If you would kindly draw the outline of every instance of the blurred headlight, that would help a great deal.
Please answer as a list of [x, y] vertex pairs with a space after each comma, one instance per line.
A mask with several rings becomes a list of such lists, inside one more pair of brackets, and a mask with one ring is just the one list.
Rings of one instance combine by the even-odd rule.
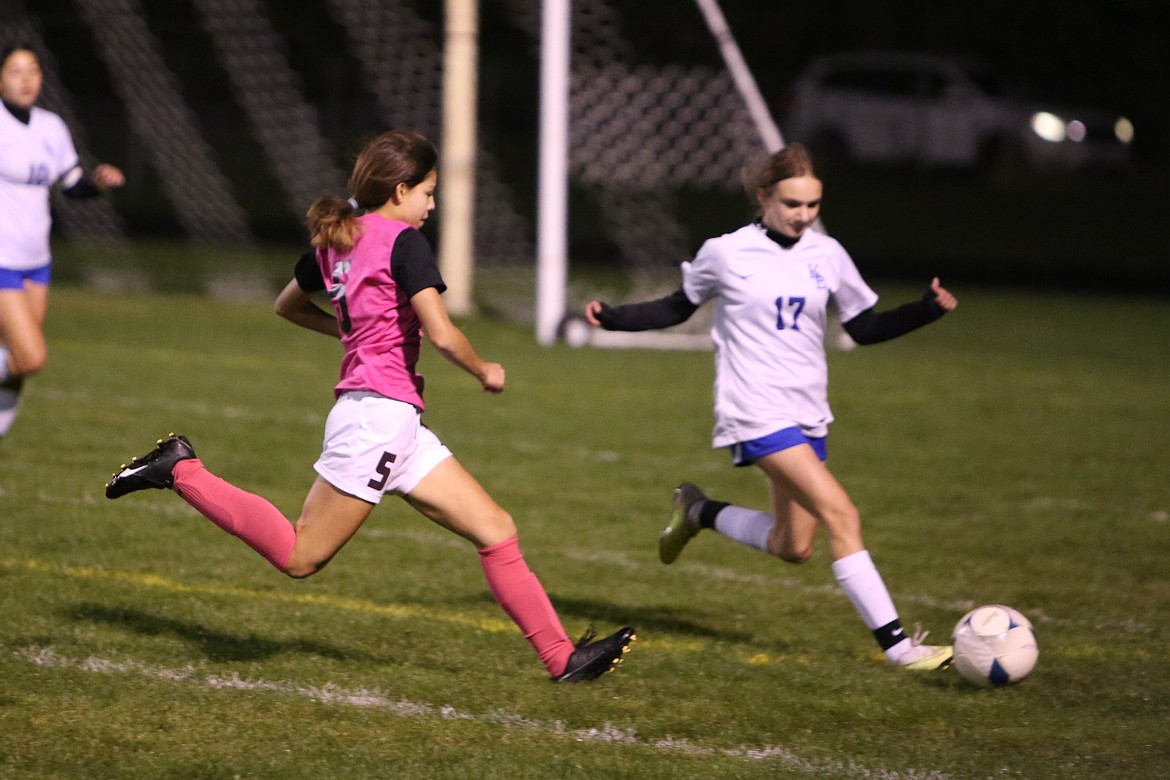
[[1030, 123], [1032, 131], [1041, 139], [1051, 142], [1060, 142], [1066, 139], [1067, 131], [1066, 123], [1060, 117], [1048, 112], [1038, 112], [1032, 116]]
[[1120, 142], [1127, 145], [1133, 141], [1134, 135], [1134, 128], [1132, 123], [1127, 117], [1119, 117], [1114, 124], [1114, 131], [1115, 135]]

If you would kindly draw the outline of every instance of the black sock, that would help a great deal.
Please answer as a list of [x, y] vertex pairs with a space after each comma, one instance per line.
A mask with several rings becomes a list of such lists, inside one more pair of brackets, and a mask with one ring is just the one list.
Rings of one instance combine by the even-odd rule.
[[883, 651], [888, 650], [907, 638], [898, 618], [889, 623], [873, 630], [872, 633]]
[[706, 528], [713, 529], [716, 517], [720, 511], [730, 505], [726, 502], [717, 501], [708, 499], [703, 501], [699, 509], [699, 523], [701, 527]]

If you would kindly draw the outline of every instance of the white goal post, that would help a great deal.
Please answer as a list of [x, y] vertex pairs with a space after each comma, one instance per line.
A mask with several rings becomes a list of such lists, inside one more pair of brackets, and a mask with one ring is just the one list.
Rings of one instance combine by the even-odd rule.
[[568, 181], [571, 20], [571, 0], [543, 0], [541, 30], [540, 113], [537, 209], [536, 338], [540, 345], [554, 344], [566, 312], [566, 288], [568, 276]]
[[[566, 289], [568, 278], [568, 194], [570, 167], [570, 110], [572, 31], [571, 0], [543, 0], [541, 35], [540, 126], [537, 230], [536, 341], [546, 346], [556, 342], [564, 325], [572, 323], [566, 316]], [[696, 0], [708, 27], [718, 44], [722, 58], [765, 151], [771, 152], [783, 147], [784, 142], [721, 10], [717, 0]], [[645, 333], [614, 333], [567, 327], [564, 334], [572, 343], [602, 346], [656, 346], [662, 348], [699, 348], [710, 342], [707, 336], [689, 337], [685, 334]]]

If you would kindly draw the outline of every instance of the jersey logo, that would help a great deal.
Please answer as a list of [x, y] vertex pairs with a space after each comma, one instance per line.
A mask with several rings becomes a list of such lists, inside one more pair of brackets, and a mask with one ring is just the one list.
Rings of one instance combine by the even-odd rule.
[[816, 285], [818, 289], [826, 289], [828, 285], [826, 279], [819, 271], [817, 264], [811, 263], [808, 266], [810, 277], [816, 281]]
[[348, 259], [336, 262], [331, 277], [331, 285], [329, 289], [329, 294], [335, 305], [341, 331], [346, 334], [350, 333], [352, 329], [352, 322], [348, 311], [346, 287], [347, 276], [353, 260]]
[[50, 185], [50, 179], [48, 166], [43, 163], [30, 165], [28, 184], [38, 186]]

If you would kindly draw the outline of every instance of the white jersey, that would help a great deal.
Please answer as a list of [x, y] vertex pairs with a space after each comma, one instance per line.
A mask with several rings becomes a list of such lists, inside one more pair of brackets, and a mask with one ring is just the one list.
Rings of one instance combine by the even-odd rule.
[[831, 301], [841, 320], [846, 322], [877, 303], [878, 297], [863, 280], [849, 255], [834, 238], [809, 230], [789, 249], [770, 239], [761, 224], [750, 224], [732, 233], [706, 240], [693, 261], [682, 263], [684, 293], [696, 306], [716, 298], [716, 309], [712, 335], [716, 351], [714, 448], [755, 439], [787, 427], [798, 426], [807, 436], [825, 436], [832, 418], [827, 395], [827, 364], [824, 341]]
[[51, 259], [49, 246], [50, 220], [49, 188], [63, 176], [78, 167], [79, 162], [68, 127], [56, 114], [36, 107], [31, 108], [30, 120], [27, 125], [18, 120], [4, 107], [0, 105], [0, 267], [11, 270], [26, 270], [47, 265]]

